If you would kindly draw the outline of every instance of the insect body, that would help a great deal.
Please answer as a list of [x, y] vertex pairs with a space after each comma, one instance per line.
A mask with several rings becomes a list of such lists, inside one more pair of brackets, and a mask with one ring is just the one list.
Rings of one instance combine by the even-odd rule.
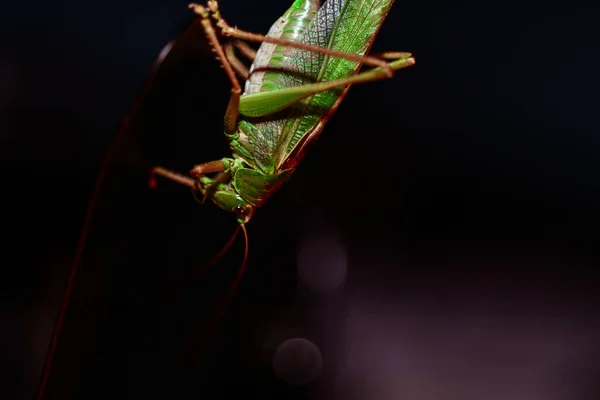
[[[266, 37], [230, 27], [222, 18], [216, 0], [209, 0], [207, 6], [191, 5], [197, 14], [206, 34], [232, 85], [230, 100], [224, 117], [224, 129], [233, 156], [197, 165], [191, 171], [190, 176], [184, 176], [157, 166], [152, 171], [151, 185], [156, 183], [154, 177], [158, 175], [188, 186], [199, 192], [201, 202], [209, 199], [222, 209], [235, 213], [239, 227], [235, 234], [250, 220], [254, 211], [290, 177], [301, 160], [308, 144], [316, 139], [352, 84], [391, 78], [396, 70], [410, 66], [415, 62], [410, 53], [398, 52], [388, 53], [375, 57], [366, 55], [394, 0], [329, 0], [321, 6], [318, 0], [296, 0], [283, 16], [274, 23]], [[108, 167], [109, 156], [101, 171], [85, 220], [79, 244], [47, 355], [37, 397], [43, 399], [61, 331], [95, 203]], [[254, 60], [249, 71], [234, 54], [233, 47]], [[226, 297], [226, 301], [231, 298], [245, 266], [246, 256]], [[218, 40], [215, 26], [223, 36], [235, 39], [222, 46]], [[263, 43], [256, 53], [242, 41], [251, 41]], [[243, 93], [236, 73], [246, 80]], [[363, 63], [373, 68], [359, 73]], [[231, 245], [234, 235], [221, 254]], [[246, 255], [248, 247], [246, 234]]]
[[[283, 16], [275, 22], [266, 36], [258, 35], [232, 28], [221, 17], [216, 0], [210, 0], [207, 8], [194, 4], [190, 6], [198, 14], [207, 36], [232, 84], [231, 97], [225, 115], [225, 133], [232, 151], [232, 157], [197, 165], [190, 172], [192, 177], [182, 176], [159, 166], [153, 170], [153, 175], [160, 175], [187, 185], [200, 192], [202, 202], [209, 198], [222, 209], [235, 213], [239, 224], [247, 224], [255, 210], [289, 178], [302, 158], [307, 144], [316, 139], [352, 84], [390, 78], [394, 71], [415, 64], [411, 54], [402, 52], [387, 53], [378, 58], [366, 55], [394, 0], [329, 0], [321, 7], [318, 0], [296, 0]], [[223, 36], [249, 41], [263, 42], [248, 72], [235, 56], [231, 43], [223, 47], [218, 41], [214, 26], [220, 29]], [[244, 43], [234, 42], [243, 53], [252, 53]], [[236, 73], [246, 78], [243, 95]], [[357, 73], [363, 63], [375, 67], [365, 72]], [[207, 176], [213, 173], [219, 173], [214, 177]]]

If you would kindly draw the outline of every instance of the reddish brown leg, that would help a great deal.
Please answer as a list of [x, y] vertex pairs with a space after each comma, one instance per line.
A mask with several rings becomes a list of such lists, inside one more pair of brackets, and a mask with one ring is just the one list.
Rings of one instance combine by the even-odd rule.
[[392, 78], [394, 71], [384, 60], [374, 57], [366, 55], [361, 55], [324, 48], [317, 47], [287, 39], [276, 38], [249, 32], [232, 27], [224, 20], [219, 11], [217, 0], [208, 0], [208, 10], [202, 6], [194, 4], [190, 4], [190, 8], [193, 8], [195, 12], [205, 18], [203, 14], [210, 10], [211, 17], [215, 20], [217, 28], [220, 28], [223, 36], [231, 37], [243, 40], [263, 43], [263, 42], [282, 45], [309, 51], [358, 62], [373, 67], [379, 67], [384, 70], [385, 74], [388, 78]]

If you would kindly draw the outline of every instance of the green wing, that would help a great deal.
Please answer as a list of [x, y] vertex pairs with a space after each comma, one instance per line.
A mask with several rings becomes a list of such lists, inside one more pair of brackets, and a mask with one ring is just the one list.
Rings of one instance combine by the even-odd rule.
[[[355, 54], [364, 55], [369, 49], [394, 0], [329, 0], [320, 9], [300, 41], [311, 45]], [[347, 87], [341, 87], [317, 94], [298, 103], [290, 108], [286, 113], [276, 151], [276, 167], [281, 167], [294, 152], [296, 148], [317, 137], [323, 126], [347, 91]], [[358, 71], [360, 64], [354, 61], [331, 57], [316, 53], [297, 49], [289, 49], [284, 65], [293, 73], [277, 73], [279, 87], [291, 87], [314, 82], [334, 80], [352, 75]]]
[[[302, 85], [333, 80], [350, 76], [356, 73], [360, 67], [360, 63], [286, 46], [263, 43], [251, 69], [252, 74], [246, 85], [244, 95], [253, 94], [252, 99], [242, 97], [241, 111], [247, 118], [239, 125], [252, 148], [253, 161], [264, 173], [271, 174], [282, 169], [295, 167], [300, 158], [301, 148], [317, 137], [347, 91], [348, 87], [341, 87], [316, 94], [281, 110], [284, 101], [266, 101], [272, 91], [293, 88]], [[370, 47], [394, 0], [329, 0], [316, 11], [318, 0], [296, 0], [288, 11], [271, 28], [269, 35], [293, 40], [316, 47], [332, 49], [363, 56]], [[266, 113], [269, 109], [282, 111]]]
[[[290, 70], [286, 63], [290, 55], [289, 47], [263, 42], [250, 69], [250, 75], [245, 84], [245, 88], [240, 107], [240, 111], [244, 116], [240, 124], [240, 130], [248, 139], [252, 155], [247, 161], [253, 163], [266, 174], [272, 174], [276, 172], [277, 149], [284, 123], [282, 114], [254, 118], [243, 111], [245, 95], [267, 94], [271, 91], [286, 88], [287, 83], [281, 80], [282, 71]], [[291, 6], [273, 25], [267, 35], [273, 37], [297, 41], [303, 36], [311, 21], [316, 17], [319, 6], [319, 0], [295, 0]], [[273, 104], [272, 100], [261, 104]]]

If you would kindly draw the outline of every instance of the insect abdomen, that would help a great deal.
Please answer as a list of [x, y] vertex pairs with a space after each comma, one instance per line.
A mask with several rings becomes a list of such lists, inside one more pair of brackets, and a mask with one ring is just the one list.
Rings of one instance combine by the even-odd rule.
[[236, 192], [250, 204], [254, 206], [259, 206], [270, 196], [291, 176], [293, 169], [284, 170], [274, 174], [264, 174], [254, 169], [240, 168], [234, 173], [232, 182]]

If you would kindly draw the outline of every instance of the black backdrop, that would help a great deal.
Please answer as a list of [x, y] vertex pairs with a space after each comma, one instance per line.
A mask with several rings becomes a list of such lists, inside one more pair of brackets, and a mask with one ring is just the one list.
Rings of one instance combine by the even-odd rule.
[[[457, 383], [476, 370], [488, 370], [507, 390], [505, 398], [516, 398], [517, 381], [491, 368], [503, 363], [495, 357], [476, 359], [467, 333], [455, 337], [440, 327], [479, 327], [475, 337], [508, 346], [508, 366], [555, 353], [540, 388], [561, 381], [568, 399], [593, 398], [598, 370], [598, 347], [594, 343], [598, 280], [595, 273], [599, 201], [596, 122], [598, 84], [595, 24], [598, 7], [580, 2], [396, 2], [373, 49], [413, 51], [418, 66], [399, 72], [394, 80], [354, 87], [292, 180], [257, 213], [250, 227], [249, 267], [227, 318], [211, 339], [201, 339], [210, 310], [230, 282], [242, 253], [241, 240], [216, 269], [170, 298], [163, 293], [166, 285], [213, 255], [236, 228], [230, 217], [211, 205], [199, 207], [185, 190], [165, 183], [157, 193], [144, 186], [148, 166], [160, 162], [184, 171], [194, 163], [219, 158], [227, 152], [221, 126], [228, 95], [227, 81], [193, 28], [178, 42], [140, 108], [111, 165], [90, 232], [48, 391], [48, 398], [98, 398], [124, 391], [134, 399], [157, 393], [169, 397], [183, 397], [218, 390], [225, 396], [243, 385], [250, 395], [348, 398], [351, 391], [357, 398], [420, 398], [411, 391], [416, 382], [456, 395], [458, 389], [440, 383], [439, 372], [414, 367], [415, 360], [436, 365]], [[30, 398], [37, 385], [48, 340], [75, 250], [90, 194], [104, 155], [163, 47], [185, 29], [191, 17], [185, 2], [12, 3], [1, 13], [0, 106], [3, 218], [5, 235], [2, 324], [5, 328], [4, 361], [13, 374], [6, 387], [12, 397]], [[291, 337], [306, 337], [318, 345], [324, 361], [321, 375], [308, 386], [288, 386], [271, 371], [274, 348]], [[222, 1], [223, 14], [235, 25], [263, 33], [287, 5], [276, 1]], [[384, 362], [386, 353], [409, 342], [401, 329], [407, 329], [429, 349], [465, 347], [463, 368], [438, 362], [453, 357], [423, 350], [412, 356], [399, 352], [410, 373]], [[335, 275], [336, 266], [346, 271], [344, 288], [316, 294], [307, 281]], [[557, 343], [536, 353], [521, 334], [527, 330], [536, 344], [551, 336]], [[376, 380], [367, 371], [349, 372], [352, 366], [382, 362]], [[384, 350], [368, 347], [377, 335], [394, 337]], [[303, 272], [300, 255], [308, 252], [313, 268]], [[492, 383], [479, 379], [484, 394], [494, 390]], [[560, 358], [558, 348], [572, 348], [571, 358]], [[402, 383], [391, 390], [386, 372]], [[353, 324], [364, 327], [363, 337], [352, 330]], [[373, 356], [368, 363], [355, 354]]]

